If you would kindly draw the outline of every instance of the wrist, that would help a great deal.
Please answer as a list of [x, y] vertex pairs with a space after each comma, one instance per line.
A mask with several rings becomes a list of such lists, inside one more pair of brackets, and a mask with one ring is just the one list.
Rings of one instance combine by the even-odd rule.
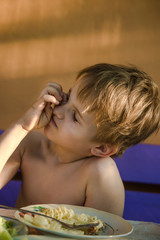
[[31, 118], [26, 115], [28, 114], [26, 114], [18, 120], [16, 124], [18, 124], [16, 125], [20, 127], [18, 128], [21, 128], [24, 132], [28, 133], [36, 127], [37, 123], [36, 124], [37, 120], [36, 118], [36, 120], [33, 118], [29, 119]]
[[22, 134], [27, 135], [31, 130], [32, 129], [28, 129], [26, 125], [25, 127], [25, 124], [23, 120], [21, 119], [19, 119], [15, 124], [15, 126], [18, 132], [20, 132]]

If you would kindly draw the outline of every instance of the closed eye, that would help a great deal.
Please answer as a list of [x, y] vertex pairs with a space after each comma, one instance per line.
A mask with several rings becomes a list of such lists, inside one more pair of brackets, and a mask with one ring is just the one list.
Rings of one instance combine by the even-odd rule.
[[73, 111], [73, 118], [74, 122], [78, 122], [76, 115], [76, 113], [77, 112]]

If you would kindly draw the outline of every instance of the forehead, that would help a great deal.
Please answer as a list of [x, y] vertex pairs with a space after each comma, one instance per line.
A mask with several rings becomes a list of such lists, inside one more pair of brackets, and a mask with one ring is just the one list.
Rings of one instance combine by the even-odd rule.
[[75, 84], [72, 88], [71, 87], [69, 91], [70, 99], [71, 103], [82, 113], [85, 113], [86, 112], [88, 107], [83, 104], [82, 103], [79, 98], [78, 89], [79, 91], [79, 84]]
[[79, 91], [81, 88], [80, 84], [78, 81], [70, 90], [70, 100], [72, 103], [79, 111], [83, 116], [85, 119], [87, 115], [87, 119], [90, 119], [92, 122], [95, 117], [95, 114], [89, 111], [90, 109], [90, 105], [87, 99], [83, 99], [82, 101], [82, 99], [79, 95]]
[[74, 90], [74, 93], [79, 101], [86, 107], [88, 107], [93, 102], [93, 98], [92, 100], [94, 94], [93, 91], [93, 84], [92, 87], [83, 79], [78, 79], [80, 80], [76, 81], [71, 90]]

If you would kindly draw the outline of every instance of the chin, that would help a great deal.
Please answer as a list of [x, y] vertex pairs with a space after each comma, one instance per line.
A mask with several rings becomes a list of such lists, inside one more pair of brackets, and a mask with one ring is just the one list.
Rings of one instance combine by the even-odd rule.
[[48, 124], [45, 128], [44, 126], [44, 134], [47, 138], [48, 139], [51, 141], [53, 141], [53, 134], [50, 130]]

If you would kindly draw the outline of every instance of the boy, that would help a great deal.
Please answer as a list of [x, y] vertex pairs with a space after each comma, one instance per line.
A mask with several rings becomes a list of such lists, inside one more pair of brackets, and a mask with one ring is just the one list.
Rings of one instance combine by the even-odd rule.
[[[77, 80], [68, 94], [64, 93], [62, 88], [59, 84], [53, 83], [48, 84], [32, 107], [17, 122], [13, 124], [5, 131], [1, 137], [0, 146], [0, 154], [1, 158], [0, 167], [0, 186], [1, 188], [15, 175], [19, 168], [21, 169], [22, 179], [22, 186], [15, 206], [20, 207], [33, 204], [53, 203], [78, 205], [95, 208], [113, 213], [122, 216], [124, 205], [124, 189], [122, 181], [114, 161], [110, 156], [116, 156], [120, 155], [129, 147], [145, 139], [159, 127], [160, 108], [158, 96], [158, 89], [156, 85], [146, 73], [140, 71], [134, 67], [123, 66], [107, 64], [98, 64], [82, 70], [78, 75]], [[38, 132], [32, 130], [40, 127], [44, 127], [44, 135]]]

